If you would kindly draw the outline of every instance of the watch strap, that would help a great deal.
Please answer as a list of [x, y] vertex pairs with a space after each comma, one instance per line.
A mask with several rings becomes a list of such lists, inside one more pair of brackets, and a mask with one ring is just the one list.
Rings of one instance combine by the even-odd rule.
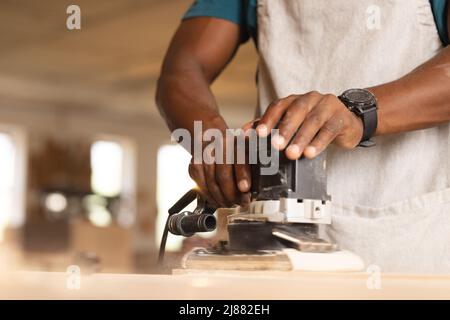
[[[378, 119], [377, 116], [377, 110], [378, 109], [374, 108], [373, 109], [363, 113], [359, 115], [361, 118], [363, 122], [363, 135], [361, 140], [360, 145], [365, 147], [371, 146], [376, 145], [370, 139], [375, 133], [377, 126]], [[365, 142], [366, 141], [370, 141], [371, 143], [365, 145], [361, 145], [361, 144]]]

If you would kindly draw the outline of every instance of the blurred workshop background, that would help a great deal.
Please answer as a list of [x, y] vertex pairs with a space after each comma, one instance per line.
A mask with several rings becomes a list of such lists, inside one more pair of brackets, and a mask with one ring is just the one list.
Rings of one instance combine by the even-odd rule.
[[[169, 132], [159, 115], [154, 102], [156, 84], [163, 57], [172, 35], [192, 0], [41, 0], [1, 0], [0, 6], [0, 268], [52, 271], [65, 271], [69, 265], [76, 264], [90, 271], [147, 273], [153, 270], [161, 232], [168, 207], [194, 184], [186, 174], [190, 156], [179, 147], [171, 144]], [[254, 82], [257, 59], [253, 44], [249, 43], [239, 49], [237, 58], [213, 87], [220, 106], [231, 127], [238, 127], [251, 118], [256, 103]], [[81, 7], [81, 30], [67, 30], [67, 6], [73, 4]], [[181, 239], [173, 237], [169, 241], [169, 248], [175, 257], [202, 239], [191, 239], [183, 244]]]

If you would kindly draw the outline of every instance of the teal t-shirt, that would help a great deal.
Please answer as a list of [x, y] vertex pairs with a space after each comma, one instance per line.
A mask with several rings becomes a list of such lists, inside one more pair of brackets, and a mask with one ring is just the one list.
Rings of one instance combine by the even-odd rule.
[[[242, 43], [251, 38], [256, 41], [257, 28], [256, 7], [257, 0], [196, 0], [184, 16], [183, 19], [202, 16], [221, 18], [235, 23], [241, 26], [242, 34]], [[430, 1], [439, 35], [444, 45], [450, 44], [447, 26], [447, 0], [430, 0]]]

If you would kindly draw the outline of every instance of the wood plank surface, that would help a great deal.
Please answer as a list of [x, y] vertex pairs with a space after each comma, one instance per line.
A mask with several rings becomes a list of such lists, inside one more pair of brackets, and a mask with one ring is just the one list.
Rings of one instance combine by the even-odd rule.
[[367, 284], [370, 280], [368, 274], [340, 273], [272, 272], [219, 271], [208, 272], [191, 270], [189, 273], [177, 272], [173, 275], [96, 274], [81, 276], [80, 290], [70, 290], [67, 285], [69, 275], [62, 273], [20, 272], [0, 275], [0, 299], [424, 299], [450, 299], [450, 276], [404, 275], [386, 274], [381, 276], [381, 289], [371, 289]]

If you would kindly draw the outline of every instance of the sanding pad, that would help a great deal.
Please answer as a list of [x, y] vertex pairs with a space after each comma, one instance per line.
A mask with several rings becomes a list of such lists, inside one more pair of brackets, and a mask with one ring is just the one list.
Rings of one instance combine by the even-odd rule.
[[202, 248], [196, 248], [184, 256], [182, 263], [183, 269], [218, 270], [230, 270], [253, 271], [271, 270], [274, 271], [312, 271], [335, 272], [357, 272], [364, 269], [364, 264], [361, 258], [352, 252], [346, 251], [338, 251], [327, 253], [317, 253], [303, 252], [293, 249], [285, 249], [277, 251], [263, 251], [253, 254], [235, 254], [231, 253], [225, 254], [220, 254], [209, 251]]

